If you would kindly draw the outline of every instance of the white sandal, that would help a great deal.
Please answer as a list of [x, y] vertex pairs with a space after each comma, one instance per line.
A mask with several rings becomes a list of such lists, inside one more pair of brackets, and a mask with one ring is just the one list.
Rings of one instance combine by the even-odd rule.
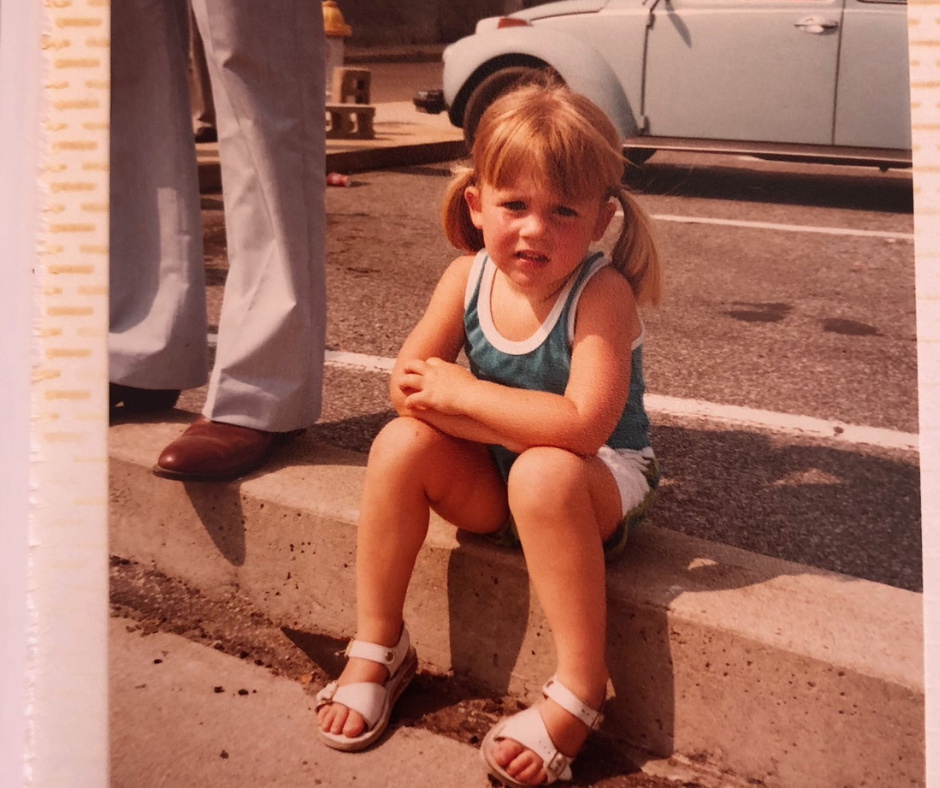
[[[518, 782], [504, 771], [495, 761], [492, 750], [497, 742], [504, 739], [512, 739], [542, 758], [546, 779], [541, 785], [549, 785], [557, 781], [568, 781], [572, 779], [570, 765], [575, 757], [562, 754], [553, 744], [537, 707], [533, 707], [501, 720], [488, 732], [481, 746], [481, 754], [491, 775], [506, 785], [516, 788], [533, 788], [530, 784]], [[552, 700], [583, 723], [593, 732], [599, 727], [603, 718], [601, 712], [587, 705], [553, 677], [542, 688], [543, 695]]]
[[330, 703], [335, 702], [359, 713], [366, 722], [366, 730], [357, 737], [348, 737], [342, 734], [335, 734], [318, 729], [320, 737], [328, 747], [349, 752], [359, 751], [366, 748], [381, 736], [387, 728], [392, 707], [416, 673], [417, 663], [416, 652], [410, 645], [410, 639], [407, 629], [403, 626], [399, 642], [393, 647], [384, 646], [353, 639], [346, 648], [345, 656], [366, 659], [385, 666], [390, 675], [384, 684], [362, 682], [339, 686], [335, 680], [329, 684], [316, 695], [315, 711]]

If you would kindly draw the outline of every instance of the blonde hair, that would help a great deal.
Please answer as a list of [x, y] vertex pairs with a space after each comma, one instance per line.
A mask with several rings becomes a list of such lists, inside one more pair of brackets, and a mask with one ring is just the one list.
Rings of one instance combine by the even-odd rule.
[[471, 252], [479, 251], [484, 245], [481, 231], [473, 225], [464, 195], [467, 186], [485, 183], [505, 189], [520, 172], [536, 172], [552, 192], [577, 201], [595, 198], [601, 200], [617, 199], [623, 209], [623, 225], [610, 256], [613, 266], [628, 279], [638, 303], [657, 304], [661, 298], [662, 282], [660, 262], [649, 216], [622, 184], [625, 162], [618, 133], [600, 107], [544, 74], [498, 97], [483, 114], [477, 128], [472, 150], [472, 167], [457, 173], [448, 188], [442, 208], [442, 221], [447, 238], [455, 247]]

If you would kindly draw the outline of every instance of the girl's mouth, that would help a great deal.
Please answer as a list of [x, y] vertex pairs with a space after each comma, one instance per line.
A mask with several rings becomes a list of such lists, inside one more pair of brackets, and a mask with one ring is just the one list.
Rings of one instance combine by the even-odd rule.
[[529, 262], [539, 264], [544, 264], [548, 262], [548, 256], [527, 250], [516, 252], [516, 258]]

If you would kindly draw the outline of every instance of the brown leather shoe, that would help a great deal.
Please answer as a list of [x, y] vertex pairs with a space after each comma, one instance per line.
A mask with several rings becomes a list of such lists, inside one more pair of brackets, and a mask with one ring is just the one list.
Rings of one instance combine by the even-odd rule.
[[109, 410], [112, 414], [121, 406], [124, 413], [150, 413], [173, 408], [180, 397], [181, 391], [177, 389], [145, 389], [114, 383], [109, 383]]
[[260, 467], [270, 456], [274, 448], [286, 438], [295, 436], [303, 431], [291, 433], [274, 433], [226, 423], [212, 421], [201, 416], [178, 438], [169, 444], [161, 454], [153, 471], [157, 476], [186, 481], [228, 481], [244, 475]]
[[194, 140], [196, 144], [210, 143], [214, 143], [218, 141], [218, 132], [214, 127], [208, 126], [204, 126], [194, 132]]

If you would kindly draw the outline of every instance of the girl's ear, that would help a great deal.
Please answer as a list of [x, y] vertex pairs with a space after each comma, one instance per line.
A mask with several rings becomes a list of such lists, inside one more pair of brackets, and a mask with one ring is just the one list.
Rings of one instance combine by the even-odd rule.
[[464, 198], [468, 207], [471, 221], [476, 229], [482, 229], [482, 205], [480, 189], [474, 185], [470, 185], [464, 191]]
[[618, 205], [613, 200], [609, 200], [601, 207], [592, 237], [594, 242], [600, 241], [603, 237], [609, 225], [616, 213]]

